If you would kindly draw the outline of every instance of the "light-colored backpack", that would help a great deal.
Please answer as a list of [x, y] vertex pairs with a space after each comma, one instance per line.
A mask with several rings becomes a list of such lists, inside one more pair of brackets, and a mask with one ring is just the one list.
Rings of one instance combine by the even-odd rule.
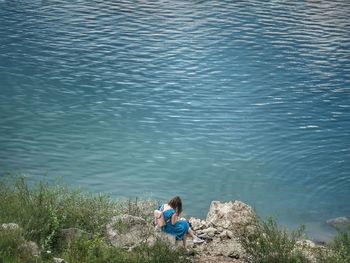
[[160, 227], [164, 227], [166, 224], [163, 213], [164, 207], [164, 205], [161, 205], [158, 209], [154, 210], [154, 221], [155, 225]]

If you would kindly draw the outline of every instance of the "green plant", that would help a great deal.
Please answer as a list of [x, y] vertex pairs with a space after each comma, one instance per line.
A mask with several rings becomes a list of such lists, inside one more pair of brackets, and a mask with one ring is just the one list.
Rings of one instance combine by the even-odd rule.
[[129, 199], [123, 202], [121, 202], [122, 206], [121, 205], [122, 212], [127, 214], [144, 218], [146, 221], [151, 222], [153, 221], [153, 212], [158, 203], [160, 203], [155, 200], [146, 199], [144, 200], [140, 200], [136, 197], [135, 200]]
[[3, 257], [18, 254], [18, 247], [23, 243], [22, 230], [20, 229], [4, 229], [0, 227], [0, 255]]
[[0, 262], [13, 263], [25, 262], [28, 263], [37, 263], [40, 259], [33, 255], [31, 249], [25, 245], [27, 243], [23, 237], [23, 230], [18, 228], [7, 228], [3, 229], [0, 225]]
[[350, 226], [347, 227], [342, 229], [338, 229], [337, 234], [333, 241], [331, 241], [326, 249], [327, 250], [319, 250], [318, 257], [318, 261], [324, 263], [346, 263], [350, 262]]
[[[344, 260], [341, 262], [350, 262], [350, 225], [348, 228], [339, 230], [337, 235], [331, 245], [331, 249], [334, 251], [337, 256], [338, 260]], [[342, 261], [337, 261], [340, 262]]]
[[171, 250], [167, 244], [157, 241], [152, 247], [147, 244], [142, 244], [132, 251], [128, 252], [122, 249], [113, 247], [106, 243], [103, 237], [98, 237], [91, 240], [82, 239], [78, 239], [72, 242], [68, 248], [63, 252], [61, 256], [71, 263], [79, 263], [81, 262], [88, 263], [158, 263], [168, 262], [169, 263], [186, 263], [191, 262], [183, 254], [183, 253], [177, 250]]
[[95, 196], [84, 194], [80, 191], [76, 190], [71, 190], [64, 186], [51, 186], [44, 182], [34, 183], [30, 188], [26, 178], [19, 176], [14, 176], [0, 181], [0, 191], [1, 195], [0, 202], [0, 220], [3, 222], [14, 222], [20, 225], [24, 230], [24, 235], [26, 239], [36, 241], [43, 250], [50, 250], [55, 248], [56, 243], [60, 230], [64, 228], [75, 227], [82, 229], [93, 234], [104, 233], [106, 223], [116, 211], [120, 211], [120, 204], [113, 202], [107, 195], [99, 195]]
[[296, 241], [301, 238], [304, 232], [304, 228], [301, 227], [289, 234], [287, 230], [279, 227], [275, 221], [271, 218], [269, 218], [265, 221], [257, 219], [253, 229], [247, 229], [245, 236], [241, 238], [241, 243], [247, 254], [248, 258], [248, 262], [253, 263], [301, 263], [308, 262], [307, 260], [300, 251], [296, 249]]
[[80, 239], [73, 240], [69, 245], [64, 251], [62, 255], [67, 261], [72, 262], [87, 262], [94, 261], [99, 262], [98, 259], [101, 259], [101, 255], [103, 255], [104, 248], [105, 250], [104, 244], [101, 239], [97, 238], [95, 238], [91, 240], [87, 240], [83, 238], [78, 238]]
[[[16, 175], [11, 175], [7, 177], [0, 178], [0, 223], [16, 223], [21, 227], [13, 232], [6, 231], [0, 228], [0, 262], [13, 263], [25, 262], [30, 263], [41, 263], [52, 262], [52, 256], [61, 257], [71, 263], [128, 263], [159, 262], [187, 262], [180, 251], [171, 251], [166, 244], [157, 243], [153, 246], [143, 244], [132, 252], [110, 246], [104, 237], [107, 223], [109, 223], [112, 216], [120, 214], [128, 213], [152, 220], [152, 212], [155, 206], [155, 201], [150, 200], [120, 201], [114, 201], [107, 195], [92, 195], [84, 193], [79, 190], [72, 190], [65, 186], [52, 186], [47, 183], [39, 182], [33, 182], [29, 183], [25, 177]], [[65, 245], [60, 246], [59, 238], [64, 228], [77, 228], [85, 233], [89, 233], [89, 239], [84, 235], [73, 240]], [[23, 249], [22, 253], [19, 248], [27, 240], [35, 241], [39, 245], [41, 252], [40, 257], [34, 257]], [[121, 232], [127, 232], [127, 225], [120, 224]], [[146, 237], [150, 233], [145, 233]]]

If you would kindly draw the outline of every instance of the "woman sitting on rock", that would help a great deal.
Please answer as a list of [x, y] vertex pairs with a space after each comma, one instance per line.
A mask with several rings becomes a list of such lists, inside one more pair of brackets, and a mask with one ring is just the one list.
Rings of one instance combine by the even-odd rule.
[[183, 240], [183, 246], [186, 247], [186, 237], [191, 236], [194, 243], [201, 243], [205, 241], [196, 236], [191, 229], [188, 222], [183, 219], [178, 219], [182, 211], [182, 201], [180, 197], [176, 196], [170, 200], [167, 204], [164, 204], [163, 210], [163, 214], [166, 225], [162, 227], [162, 231], [171, 235], [175, 236], [176, 240]]

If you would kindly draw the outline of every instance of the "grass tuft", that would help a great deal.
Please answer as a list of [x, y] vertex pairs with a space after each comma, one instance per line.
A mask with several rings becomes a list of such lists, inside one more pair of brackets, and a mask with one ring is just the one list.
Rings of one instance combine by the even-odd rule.
[[287, 230], [278, 226], [276, 222], [271, 218], [269, 218], [265, 221], [258, 219], [254, 228], [247, 230], [247, 234], [241, 238], [241, 243], [247, 254], [248, 262], [253, 263], [303, 263], [308, 261], [302, 253], [302, 252], [296, 249], [296, 242], [304, 235], [304, 228], [301, 227], [289, 234]]
[[318, 257], [318, 262], [327, 263], [346, 263], [350, 262], [350, 226], [346, 227], [338, 230], [337, 236], [335, 237], [333, 241], [331, 241], [328, 247], [328, 250], [319, 250]]

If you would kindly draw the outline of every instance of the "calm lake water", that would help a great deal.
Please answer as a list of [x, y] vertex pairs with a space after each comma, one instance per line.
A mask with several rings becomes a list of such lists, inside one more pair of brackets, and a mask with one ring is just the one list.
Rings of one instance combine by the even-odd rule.
[[350, 1], [191, 1], [72, 1], [0, 0], [0, 171], [21, 171], [29, 177], [50, 180], [62, 176], [67, 183], [89, 191], [110, 193], [114, 197], [148, 197], [167, 200], [174, 195], [182, 195], [186, 215], [205, 218], [211, 200], [241, 200], [255, 207], [261, 216], [272, 215], [290, 228], [305, 224], [311, 237], [326, 238], [333, 232], [324, 224], [327, 219], [339, 216], [350, 216], [350, 28]]

